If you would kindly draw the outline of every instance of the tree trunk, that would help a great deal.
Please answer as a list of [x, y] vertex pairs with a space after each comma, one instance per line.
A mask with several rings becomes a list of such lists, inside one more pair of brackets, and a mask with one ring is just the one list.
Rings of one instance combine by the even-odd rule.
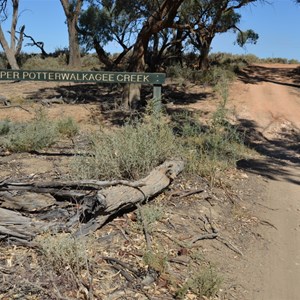
[[94, 49], [96, 50], [96, 51], [99, 61], [103, 63], [104, 64], [106, 69], [111, 70], [112, 70], [114, 64], [112, 60], [110, 58], [106, 53], [102, 46], [100, 44], [96, 37], [94, 35], [93, 40]]
[[[147, 52], [149, 41], [152, 35], [152, 34], [160, 32], [163, 29], [171, 26], [173, 22], [179, 7], [184, 0], [164, 0], [154, 13], [147, 19], [138, 35], [136, 42], [134, 46], [130, 64], [128, 70], [131, 72], [145, 72], [145, 56]], [[132, 98], [123, 98], [123, 103], [128, 103], [130, 106], [132, 102], [140, 100], [140, 93], [132, 92], [134, 93], [127, 93], [122, 94], [126, 97], [134, 97]], [[130, 84], [129, 86], [125, 86], [124, 90], [130, 90]], [[133, 85], [136, 92], [137, 90], [136, 85]]]
[[18, 18], [18, 14], [19, 0], [12, 0], [13, 10], [11, 25], [10, 34], [10, 47], [5, 37], [0, 23], [0, 43], [4, 51], [9, 64], [10, 68], [15, 69], [19, 69], [19, 65], [18, 65], [16, 57], [17, 53], [21, 49], [22, 37], [23, 33], [20, 33], [20, 40], [18, 44], [18, 50], [16, 48], [16, 29]]
[[19, 66], [16, 59], [15, 55], [15, 51], [9, 47], [9, 46], [6, 40], [1, 26], [0, 27], [0, 43], [4, 51], [9, 64], [10, 68], [18, 70], [19, 68]]
[[78, 34], [75, 28], [75, 25], [77, 21], [77, 19], [73, 18], [73, 19], [67, 22], [68, 26], [69, 46], [69, 56], [70, 54], [69, 61], [69, 66], [74, 68], [82, 66], [81, 65], [81, 60], [80, 49], [78, 39]]
[[78, 33], [76, 29], [77, 24], [79, 15], [80, 13], [83, 2], [83, 0], [78, 0], [76, 1], [76, 5], [72, 6], [71, 5], [69, 1], [70, 0], [60, 0], [64, 10], [66, 16], [67, 22], [68, 31], [69, 45], [69, 66], [74, 68], [81, 67], [80, 50], [78, 38]]
[[199, 70], [203, 70], [204, 71], [208, 69], [209, 67], [209, 56], [210, 48], [212, 40], [213, 39], [207, 39], [203, 44], [202, 42], [202, 46], [200, 50], [200, 54], [198, 64]]
[[209, 67], [209, 62], [208, 57], [209, 53], [209, 49], [205, 48], [204, 50], [202, 47], [201, 52], [199, 56], [199, 60], [198, 65], [199, 70], [203, 70], [204, 71], [208, 69]]
[[[145, 203], [163, 191], [183, 169], [184, 165], [183, 161], [173, 160], [175, 161], [167, 161], [154, 169], [144, 178], [134, 182], [129, 182], [124, 180], [104, 181], [89, 180], [70, 182], [48, 182], [44, 183], [24, 182], [25, 183], [3, 180], [0, 184], [0, 240], [5, 240], [9, 242], [25, 244], [30, 242], [35, 236], [46, 231], [58, 231], [72, 232], [76, 235], [85, 235], [102, 227], [107, 221], [112, 219], [125, 210], [132, 210], [136, 208], [137, 204], [141, 204]], [[18, 191], [14, 194], [10, 191]]]

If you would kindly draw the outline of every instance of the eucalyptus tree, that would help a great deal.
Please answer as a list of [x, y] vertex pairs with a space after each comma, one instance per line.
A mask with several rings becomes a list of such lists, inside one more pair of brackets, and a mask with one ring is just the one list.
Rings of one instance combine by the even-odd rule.
[[238, 25], [242, 16], [236, 11], [242, 7], [258, 1], [259, 0], [239, 0], [235, 1], [229, 0], [221, 0], [217, 1], [211, 0], [186, 0], [182, 6], [180, 11], [181, 19], [187, 29], [189, 42], [196, 50], [200, 52], [198, 63], [198, 69], [208, 69], [208, 57], [212, 42], [216, 35], [217, 34], [227, 32], [231, 30], [234, 32], [238, 32], [237, 40], [237, 44], [241, 46], [245, 45], [245, 43], [250, 42], [256, 43], [258, 36], [253, 30], [242, 31], [238, 26]]
[[[140, 19], [140, 13], [132, 8], [132, 1], [116, 0], [89, 0], [90, 4], [87, 9], [83, 11], [79, 19], [79, 25], [77, 29], [80, 34], [80, 43], [84, 46], [87, 51], [95, 49], [99, 59], [105, 66], [109, 70], [115, 69], [132, 47], [132, 43], [134, 42], [137, 25]], [[105, 46], [110, 42], [114, 42], [118, 44], [122, 50], [120, 54], [113, 60], [105, 50]]]
[[[145, 59], [147, 56], [150, 42], [152, 37], [160, 33], [167, 28], [171, 28], [174, 26], [175, 20], [179, 7], [185, 0], [159, 0], [155, 1], [147, 0], [141, 0], [137, 8], [147, 16], [143, 21], [134, 44], [132, 53], [128, 67], [128, 71], [133, 72], [144, 72], [146, 69], [146, 64]], [[137, 84], [130, 85], [125, 85], [123, 93], [123, 101], [124, 107], [135, 107], [140, 101], [140, 97], [141, 85]]]
[[68, 29], [69, 49], [69, 66], [74, 67], [80, 67], [81, 63], [80, 54], [80, 50], [78, 37], [78, 33], [76, 29], [76, 28], [78, 21], [79, 16], [82, 8], [83, 2], [83, 0], [60, 0], [62, 6], [66, 17], [66, 21]]
[[[19, 0], [1, 0], [0, 3], [0, 43], [4, 51], [9, 64], [12, 69], [19, 69], [19, 64], [18, 66], [17, 58], [21, 51], [23, 41], [25, 26], [23, 25], [20, 29], [19, 33], [19, 37], [17, 39], [16, 33], [16, 29], [18, 20], [19, 12]], [[12, 13], [10, 30], [9, 34], [10, 38], [10, 45], [7, 40], [3, 31], [2, 23], [8, 19], [8, 8], [10, 7], [10, 3], [12, 7]]]
[[136, 40], [134, 46], [130, 65], [128, 70], [139, 72], [145, 71], [145, 57], [147, 54], [149, 43], [152, 36], [159, 33], [163, 30], [167, 28], [172, 28], [175, 23], [175, 19], [179, 8], [184, 1], [185, 0], [174, 0], [152, 1], [144, 1], [145, 5], [145, 8], [152, 9], [148, 11], [148, 16], [145, 20], [139, 32]]

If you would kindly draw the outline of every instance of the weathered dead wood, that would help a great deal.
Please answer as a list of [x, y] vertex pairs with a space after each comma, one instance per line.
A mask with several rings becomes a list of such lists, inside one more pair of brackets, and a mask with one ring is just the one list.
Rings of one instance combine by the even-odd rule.
[[0, 235], [1, 239], [4, 239], [10, 241], [26, 241], [30, 240], [37, 234], [47, 227], [47, 224], [40, 222], [32, 221], [31, 218], [23, 216], [21, 213], [13, 211], [6, 209], [0, 208]]
[[20, 192], [14, 191], [12, 192], [6, 191], [0, 193], [0, 207], [13, 210], [32, 212], [42, 210], [51, 206], [55, 204], [56, 201], [54, 197], [49, 194], [38, 194], [30, 192]]
[[55, 98], [46, 99], [42, 99], [41, 102], [42, 105], [49, 107], [53, 104], [65, 104], [65, 102], [63, 98], [61, 97], [57, 98], [53, 97]]
[[10, 239], [14, 237], [27, 243], [42, 231], [49, 230], [59, 231], [60, 230], [73, 232], [76, 235], [84, 235], [101, 227], [109, 220], [126, 209], [134, 209], [139, 205], [147, 201], [165, 189], [171, 182], [183, 169], [184, 165], [182, 161], [167, 161], [150, 172], [148, 176], [140, 180], [133, 182], [123, 180], [107, 181], [88, 180], [80, 181], [50, 182], [16, 182], [10, 179], [5, 179], [0, 182], [0, 239]]
[[83, 224], [76, 233], [76, 235], [85, 235], [91, 230], [96, 230], [105, 224], [111, 216], [115, 215], [120, 211], [127, 209], [131, 209], [136, 207], [136, 204], [145, 202], [150, 198], [156, 195], [167, 187], [176, 176], [183, 170], [184, 164], [182, 161], [168, 161], [156, 168], [145, 178], [134, 183], [137, 185], [141, 185], [141, 187], [119, 186], [113, 186], [97, 193], [97, 199], [102, 207], [98, 210], [96, 218], [91, 219], [87, 224]]
[[0, 109], [6, 109], [15, 108], [19, 108], [31, 114], [31, 110], [30, 112], [29, 110], [25, 108], [20, 105], [10, 105], [8, 106], [0, 107]]
[[72, 181], [56, 182], [15, 182], [7, 180], [3, 180], [5, 181], [0, 182], [0, 191], [7, 191], [11, 190], [16, 191], [16, 190], [23, 191], [29, 191], [37, 193], [52, 193], [71, 190], [99, 190], [107, 187], [121, 185], [128, 186], [136, 188], [142, 186], [142, 183], [138, 182], [131, 182], [124, 180], [103, 181], [91, 180]]

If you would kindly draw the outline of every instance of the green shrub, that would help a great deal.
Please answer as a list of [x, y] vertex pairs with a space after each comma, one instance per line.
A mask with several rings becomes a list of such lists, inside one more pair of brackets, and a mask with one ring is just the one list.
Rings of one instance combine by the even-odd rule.
[[164, 272], [166, 270], [167, 266], [168, 258], [166, 252], [162, 251], [152, 252], [154, 251], [146, 251], [143, 256], [143, 260], [146, 265], [150, 268], [160, 273], [160, 274]]
[[7, 67], [7, 60], [4, 52], [0, 52], [0, 68], [2, 69], [6, 69]]
[[225, 77], [232, 81], [235, 77], [235, 73], [237, 69], [236, 65], [231, 66], [230, 64], [216, 65], [212, 66], [207, 70], [194, 70], [185, 67], [183, 68], [179, 65], [169, 66], [166, 71], [167, 76], [172, 79], [176, 79], [180, 83], [184, 83], [188, 81], [200, 84], [216, 85], [220, 79]]
[[101, 66], [101, 64], [98, 57], [94, 54], [87, 54], [83, 56], [81, 60], [81, 64], [82, 68], [86, 70], [90, 70], [96, 68], [100, 68]]
[[3, 120], [5, 121], [0, 121], [0, 135], [6, 135], [10, 132], [12, 125], [10, 121], [11, 120]]
[[91, 156], [84, 157], [79, 155], [72, 165], [79, 177], [86, 178], [124, 178], [135, 179], [146, 174], [152, 169], [167, 159], [172, 157], [178, 153], [178, 146], [171, 128], [161, 118], [157, 119], [150, 117], [149, 119], [133, 124], [128, 124], [117, 130], [108, 132], [103, 130], [90, 136]]
[[11, 130], [7, 137], [7, 141], [6, 146], [9, 150], [17, 152], [40, 150], [46, 147], [48, 147], [55, 143], [57, 136], [56, 127], [54, 123], [49, 121], [47, 117], [43, 111], [37, 111], [34, 120], [26, 124], [15, 124], [13, 132]]
[[16, 152], [22, 152], [40, 150], [54, 144], [58, 139], [60, 135], [70, 138], [74, 137], [79, 131], [79, 127], [75, 121], [71, 117], [54, 121], [49, 120], [43, 109], [36, 112], [34, 119], [26, 123], [14, 123], [8, 120], [2, 121], [0, 123], [0, 135], [2, 137], [0, 142], [2, 146], [11, 151]]
[[162, 219], [165, 214], [164, 215], [164, 210], [162, 206], [154, 205], [147, 205], [140, 207], [137, 212], [137, 217], [138, 225], [143, 226], [143, 223], [147, 228], [147, 230], [150, 234], [154, 227], [156, 222]]
[[79, 130], [79, 126], [78, 125], [74, 120], [73, 118], [69, 117], [57, 121], [57, 129], [60, 134], [67, 137], [71, 138], [78, 134]]
[[263, 62], [268, 63], [277, 63], [286, 64], [288, 63], [288, 59], [284, 58], [277, 57], [273, 57], [271, 58], [267, 58], [263, 59]]
[[67, 68], [67, 64], [64, 57], [62, 56], [56, 57], [49, 57], [43, 58], [39, 55], [37, 55], [27, 59], [25, 63], [23, 64], [22, 69], [27, 70], [63, 70]]
[[36, 241], [40, 248], [43, 260], [48, 266], [52, 268], [59, 274], [64, 274], [67, 270], [71, 269], [73, 273], [78, 274], [82, 270], [86, 268], [88, 258], [87, 251], [87, 243], [86, 239], [82, 238], [76, 238], [70, 235], [65, 234], [63, 235], [47, 235], [39, 237]]
[[290, 64], [300, 64], [300, 62], [296, 59], [289, 59], [288, 62]]
[[[236, 161], [245, 156], [246, 152], [246, 148], [243, 142], [243, 138], [236, 128], [227, 121], [227, 111], [225, 106], [226, 102], [223, 101], [219, 106], [213, 115], [209, 125], [203, 126], [197, 120], [197, 116], [187, 115], [182, 115], [179, 123], [177, 118], [175, 126], [179, 135], [184, 150], [182, 154], [186, 161], [186, 167], [185, 172], [193, 174], [197, 174], [208, 178], [213, 186], [218, 172], [235, 167]], [[225, 97], [228, 95], [226, 89], [220, 92]]]
[[215, 271], [210, 265], [194, 275], [177, 291], [176, 296], [177, 299], [185, 299], [186, 294], [189, 290], [201, 299], [204, 297], [208, 297], [208, 298], [216, 296], [220, 288], [222, 283], [222, 279]]
[[234, 80], [235, 78], [235, 74], [233, 69], [227, 68], [220, 66], [213, 66], [207, 70], [203, 72], [203, 76], [202, 80], [204, 84], [205, 83], [214, 86], [218, 84], [220, 80], [224, 80], [225, 79], [229, 82]]

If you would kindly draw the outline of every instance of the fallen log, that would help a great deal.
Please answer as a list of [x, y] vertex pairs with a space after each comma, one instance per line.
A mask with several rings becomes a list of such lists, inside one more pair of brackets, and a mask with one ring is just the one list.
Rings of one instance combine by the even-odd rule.
[[13, 241], [14, 236], [19, 243], [23, 240], [26, 245], [37, 235], [45, 230], [66, 231], [73, 233], [76, 236], [85, 235], [100, 228], [123, 211], [133, 209], [138, 205], [145, 203], [152, 198], [163, 191], [183, 169], [184, 165], [183, 161], [167, 161], [151, 171], [148, 176], [140, 180], [133, 182], [123, 180], [107, 181], [86, 180], [82, 181], [52, 182], [41, 183], [29, 182], [18, 182], [8, 179], [0, 181], [0, 239]]

